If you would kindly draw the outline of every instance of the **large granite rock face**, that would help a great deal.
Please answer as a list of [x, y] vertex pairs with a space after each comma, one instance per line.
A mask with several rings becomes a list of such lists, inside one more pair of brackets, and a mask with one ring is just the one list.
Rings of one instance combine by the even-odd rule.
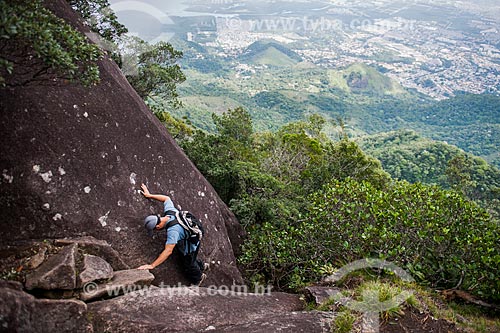
[[[221, 284], [242, 283], [233, 251], [240, 243], [242, 230], [234, 216], [222, 202], [213, 189], [179, 147], [127, 82], [117, 66], [110, 60], [104, 59], [99, 62], [102, 83], [89, 88], [63, 80], [46, 80], [42, 77], [28, 85], [0, 89], [0, 130], [2, 137], [0, 152], [0, 180], [1, 242], [5, 243], [27, 239], [54, 239], [68, 237], [92, 236], [107, 241], [120, 255], [130, 267], [151, 263], [164, 247], [164, 237], [148, 238], [142, 225], [145, 215], [162, 212], [161, 204], [144, 198], [138, 192], [141, 183], [147, 184], [151, 191], [170, 195], [176, 204], [198, 216], [204, 224], [206, 232], [199, 257], [221, 263], [213, 266], [206, 283]], [[173, 285], [180, 281], [186, 283], [174, 257], [153, 271], [158, 282]], [[46, 1], [47, 6], [83, 32], [89, 32], [64, 0]], [[33, 68], [18, 69], [35, 72], [39, 69], [33, 64]]]
[[211, 331], [246, 332], [273, 332], [281, 330], [288, 332], [330, 332], [330, 324], [333, 318], [331, 314], [316, 312], [302, 312], [303, 304], [299, 296], [281, 293], [248, 294], [235, 292], [224, 289], [220, 290], [194, 287], [186, 288], [164, 288], [152, 287], [147, 290], [139, 291], [106, 301], [95, 302], [87, 305], [93, 321], [95, 331], [128, 332], [130, 327], [134, 326], [134, 332], [192, 332]]
[[71, 332], [86, 333], [94, 332], [92, 324], [89, 320], [87, 312], [87, 305], [83, 302], [75, 300], [40, 300], [22, 291], [22, 284], [8, 283], [0, 280], [0, 331], [5, 332], [38, 332], [42, 333], [65, 332]]

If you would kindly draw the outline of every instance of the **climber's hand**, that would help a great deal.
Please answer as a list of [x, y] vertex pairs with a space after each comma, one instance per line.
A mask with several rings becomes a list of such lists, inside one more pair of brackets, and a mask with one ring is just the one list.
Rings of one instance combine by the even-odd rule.
[[151, 194], [150, 193], [146, 185], [144, 184], [142, 184], [141, 187], [142, 191], [140, 192], [145, 196], [143, 197], [149, 198]]
[[137, 268], [139, 270], [150, 270], [155, 268], [151, 265], [143, 265]]

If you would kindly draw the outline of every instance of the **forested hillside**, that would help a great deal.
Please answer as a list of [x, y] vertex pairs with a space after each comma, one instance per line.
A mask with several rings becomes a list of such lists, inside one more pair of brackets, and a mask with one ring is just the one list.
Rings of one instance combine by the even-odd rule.
[[[355, 64], [339, 70], [325, 69], [305, 62], [301, 62], [283, 46], [278, 47], [276, 42], [271, 43], [259, 42], [249, 47], [248, 53], [237, 59], [223, 59], [215, 57], [210, 50], [192, 42], [176, 40], [174, 44], [185, 51], [181, 63], [188, 80], [178, 88], [185, 107], [171, 112], [178, 117], [187, 116], [195, 126], [214, 131], [214, 127], [210, 120], [210, 113], [222, 113], [228, 108], [243, 106], [250, 112], [257, 130], [275, 130], [288, 122], [301, 120], [314, 113], [318, 113], [331, 120], [342, 119], [350, 135], [359, 136], [403, 129], [411, 129], [425, 137], [447, 142], [484, 159], [490, 163], [500, 167], [500, 154], [497, 149], [500, 145], [500, 97], [486, 94], [480, 95], [463, 94], [443, 101], [436, 101], [416, 92], [402, 88], [396, 81], [384, 75], [379, 68], [362, 64]], [[336, 136], [335, 127], [327, 125], [324, 131], [332, 138]], [[266, 58], [266, 52], [271, 49], [274, 54]], [[254, 64], [257, 56], [260, 63]]]
[[425, 138], [413, 131], [407, 130], [396, 131], [369, 136], [361, 137], [356, 140], [364, 151], [380, 160], [384, 169], [395, 179], [406, 180], [412, 183], [420, 182], [432, 185], [438, 185], [444, 188], [455, 188], [471, 199], [479, 202], [497, 216], [500, 216], [500, 170], [482, 159], [466, 152], [450, 144]]

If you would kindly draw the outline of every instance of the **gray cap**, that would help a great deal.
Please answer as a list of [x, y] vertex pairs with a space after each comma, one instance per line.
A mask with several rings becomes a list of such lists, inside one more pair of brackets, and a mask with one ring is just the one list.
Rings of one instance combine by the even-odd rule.
[[159, 216], [155, 215], [150, 215], [146, 217], [144, 221], [145, 228], [147, 229], [148, 236], [152, 237], [153, 236], [156, 225], [160, 222], [160, 220]]

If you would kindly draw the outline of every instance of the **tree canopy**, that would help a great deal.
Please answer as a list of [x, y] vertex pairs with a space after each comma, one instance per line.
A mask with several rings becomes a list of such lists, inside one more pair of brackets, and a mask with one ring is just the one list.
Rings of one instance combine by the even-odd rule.
[[[319, 280], [334, 269], [355, 260], [373, 257], [392, 261], [410, 272], [420, 282], [438, 288], [450, 288], [458, 286], [484, 298], [496, 299], [500, 298], [500, 287], [497, 280], [500, 259], [496, 231], [499, 223], [460, 190], [395, 180], [384, 171], [379, 161], [365, 154], [356, 143], [344, 135], [334, 142], [321, 132], [326, 120], [315, 114], [307, 120], [290, 123], [273, 132], [255, 132], [248, 112], [241, 107], [213, 117], [217, 132], [212, 134], [198, 129], [180, 141], [186, 152], [237, 216], [249, 234], [243, 246], [240, 262], [249, 281], [256, 283], [270, 283], [281, 289], [299, 289], [308, 283]], [[453, 185], [467, 183], [468, 164], [461, 160], [451, 162], [449, 172]]]
[[14, 0], [0, 2], [0, 44], [1, 48], [0, 61], [0, 85], [24, 85], [40, 79], [46, 79], [48, 75], [54, 74], [60, 77], [72, 80], [77, 80], [86, 85], [96, 84], [99, 80], [99, 70], [96, 62], [102, 55], [97, 45], [90, 44], [85, 36], [73, 28], [63, 20], [57, 17], [49, 10], [44, 7], [41, 0]]

